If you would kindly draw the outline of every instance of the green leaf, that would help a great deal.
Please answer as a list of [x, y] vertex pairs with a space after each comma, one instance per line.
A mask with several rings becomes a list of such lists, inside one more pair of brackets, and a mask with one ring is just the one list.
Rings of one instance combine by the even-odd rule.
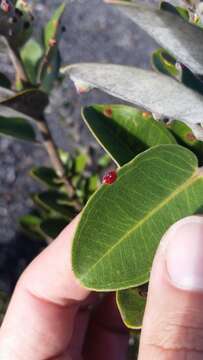
[[174, 121], [167, 125], [168, 129], [170, 130], [177, 140], [178, 143], [188, 148], [195, 153], [199, 161], [199, 166], [203, 166], [203, 141], [201, 141], [197, 140], [191, 129], [185, 124], [177, 120]]
[[65, 10], [66, 5], [64, 4], [66, 3], [62, 3], [55, 12], [50, 20], [44, 29], [44, 43], [45, 49], [47, 52], [50, 48], [50, 40], [53, 39], [58, 40], [57, 38], [59, 34], [59, 32], [60, 22]]
[[186, 121], [192, 123], [202, 123], [203, 103], [203, 97], [199, 94], [194, 92], [180, 83], [169, 77], [162, 74], [147, 70], [131, 67], [117, 65], [103, 64], [96, 64], [78, 64], [65, 67], [62, 71], [70, 75], [71, 79], [75, 82], [76, 86], [81, 84], [81, 80], [86, 87], [99, 88], [99, 89], [111, 95], [136, 105], [158, 115], [173, 119], [178, 119], [182, 121]]
[[183, 83], [183, 84], [192, 89], [195, 91], [200, 92], [198, 93], [203, 94], [203, 82], [197, 77], [193, 74], [191, 70], [184, 66], [176, 62], [175, 58], [174, 58], [167, 53], [164, 49], [158, 49], [153, 53], [152, 58], [152, 64], [155, 69], [164, 74], [169, 75], [177, 79]]
[[176, 60], [165, 51], [165, 50], [161, 48], [156, 50], [155, 50], [152, 55], [152, 65], [154, 69], [166, 75], [169, 75], [173, 77], [178, 78], [180, 77], [180, 72], [176, 67]]
[[60, 28], [61, 26], [61, 20], [65, 10], [66, 6], [64, 2], [63, 4], [59, 6], [50, 20], [45, 27], [43, 31], [43, 39], [45, 51], [45, 56], [43, 60], [39, 74], [41, 79], [42, 89], [48, 93], [50, 92], [53, 86], [59, 75], [59, 71], [61, 63], [61, 58], [59, 48], [59, 42], [61, 34]]
[[104, 154], [104, 155], [100, 157], [98, 161], [98, 165], [102, 168], [107, 168], [111, 163], [111, 159], [109, 155], [108, 154]]
[[125, 164], [134, 158], [138, 154], [153, 146], [160, 144], [170, 144], [176, 143], [176, 140], [164, 126], [163, 124], [156, 121], [153, 118], [149, 113], [143, 113], [135, 108], [123, 105], [95, 105], [83, 109], [82, 115], [87, 125], [97, 140], [104, 148], [116, 163], [121, 166]]
[[48, 93], [51, 91], [55, 81], [56, 81], [59, 73], [59, 71], [61, 64], [61, 58], [59, 50], [57, 48], [53, 49], [51, 54], [49, 62], [43, 67], [43, 69], [41, 77], [41, 88]]
[[154, 6], [146, 6], [137, 2], [129, 5], [117, 5], [122, 12], [124, 14], [144, 30], [160, 45], [164, 48], [180, 62], [184, 64], [195, 73], [199, 74], [203, 74], [203, 48], [202, 35], [203, 37], [202, 29], [186, 21], [179, 16], [170, 13], [170, 12], [161, 10]]
[[140, 154], [129, 163], [119, 170], [117, 180], [111, 185], [103, 185], [90, 199], [82, 214], [74, 239], [72, 253], [72, 264], [74, 272], [77, 277], [84, 286], [91, 289], [108, 291], [124, 289], [141, 285], [148, 281], [154, 255], [160, 240], [168, 228], [178, 220], [203, 210], [203, 173], [197, 169], [197, 160], [194, 154], [188, 150], [178, 145], [159, 145]]
[[40, 227], [41, 231], [47, 236], [52, 239], [55, 239], [65, 227], [66, 226], [67, 226], [68, 221], [61, 217], [51, 217], [41, 222]]
[[29, 214], [21, 217], [19, 222], [22, 229], [27, 235], [33, 239], [37, 239], [41, 240], [45, 238], [44, 237], [40, 229], [40, 225], [42, 221], [41, 217], [37, 214]]
[[128, 328], [133, 329], [141, 329], [146, 303], [146, 291], [147, 289], [145, 284], [144, 286], [125, 290], [118, 291], [116, 297], [118, 307], [123, 321]]
[[15, 94], [11, 97], [10, 97], [6, 100], [1, 102], [1, 105], [12, 108], [12, 109], [17, 111], [30, 117], [37, 120], [41, 120], [41, 118], [43, 115], [45, 109], [48, 104], [48, 97], [46, 93], [37, 89], [31, 89]]
[[29, 79], [32, 84], [36, 84], [37, 78], [37, 71], [40, 59], [42, 58], [43, 52], [41, 45], [34, 39], [30, 39], [23, 47], [20, 52], [20, 55], [27, 74]]
[[80, 153], [82, 154], [77, 155], [74, 160], [74, 172], [77, 174], [82, 174], [84, 171], [87, 165], [88, 161], [88, 156], [84, 153]]
[[45, 191], [39, 194], [35, 195], [33, 199], [36, 204], [52, 213], [60, 214], [68, 220], [68, 219], [72, 219], [75, 214], [75, 211], [71, 205], [66, 194], [64, 193], [59, 192], [57, 191], [51, 190], [49, 191]]
[[33, 128], [26, 119], [18, 117], [6, 117], [0, 116], [0, 134], [14, 137], [14, 138], [35, 142], [36, 140], [36, 136], [35, 132]]
[[99, 179], [98, 175], [94, 174], [96, 175], [93, 175], [88, 178], [87, 185], [87, 191], [90, 195], [91, 194], [96, 191], [100, 182], [99, 183]]
[[58, 188], [62, 185], [60, 179], [57, 175], [53, 168], [43, 167], [37, 167], [32, 169], [30, 173], [31, 176], [40, 181], [46, 185], [53, 188]]
[[165, 1], [162, 1], [160, 5], [160, 9], [163, 10], [170, 12], [175, 15], [179, 15], [180, 16], [187, 21], [191, 20], [190, 19], [190, 15], [188, 9], [181, 7], [177, 6], [177, 7]]

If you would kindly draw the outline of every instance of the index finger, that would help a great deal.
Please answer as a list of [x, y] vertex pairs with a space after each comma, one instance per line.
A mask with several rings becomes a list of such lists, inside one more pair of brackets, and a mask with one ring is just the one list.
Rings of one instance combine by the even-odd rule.
[[0, 357], [2, 360], [11, 359], [29, 360], [57, 358], [64, 354], [69, 344], [73, 332], [74, 320], [80, 301], [84, 300], [89, 294], [89, 291], [81, 287], [75, 278], [71, 268], [71, 262], [70, 258], [72, 241], [78, 220], [77, 217], [59, 236], [55, 241], [36, 258], [22, 275], [17, 285], [6, 315], [0, 331]]

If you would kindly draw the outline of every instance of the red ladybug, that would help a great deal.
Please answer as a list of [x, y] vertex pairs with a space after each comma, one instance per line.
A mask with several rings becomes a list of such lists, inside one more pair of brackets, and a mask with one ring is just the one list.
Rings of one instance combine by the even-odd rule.
[[116, 181], [117, 177], [117, 175], [116, 171], [111, 171], [106, 174], [104, 176], [102, 180], [102, 183], [107, 185], [111, 185], [112, 184]]

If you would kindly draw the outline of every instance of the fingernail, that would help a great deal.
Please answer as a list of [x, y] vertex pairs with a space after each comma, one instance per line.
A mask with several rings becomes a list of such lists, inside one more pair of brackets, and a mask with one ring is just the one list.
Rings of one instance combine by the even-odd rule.
[[203, 291], [203, 217], [199, 216], [191, 216], [180, 221], [173, 226], [167, 233], [163, 241], [165, 245], [166, 263], [169, 277], [174, 286], [183, 289], [193, 291]]

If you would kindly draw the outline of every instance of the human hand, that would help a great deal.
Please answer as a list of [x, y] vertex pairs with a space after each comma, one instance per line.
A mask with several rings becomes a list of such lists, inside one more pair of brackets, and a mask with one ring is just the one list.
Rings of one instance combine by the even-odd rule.
[[[76, 218], [60, 235], [54, 242], [37, 257], [22, 275], [17, 285], [0, 332], [0, 360], [7, 360], [96, 360], [122, 360], [127, 359], [128, 335], [118, 315], [112, 295], [106, 296], [102, 302], [98, 296], [81, 287], [73, 275], [71, 268], [70, 254], [71, 244], [76, 225], [78, 220]], [[169, 230], [162, 241], [155, 258], [152, 270], [147, 305], [144, 320], [139, 356], [139, 360], [178, 360], [187, 359], [196, 360], [203, 359], [203, 217], [194, 216], [180, 221]]]

